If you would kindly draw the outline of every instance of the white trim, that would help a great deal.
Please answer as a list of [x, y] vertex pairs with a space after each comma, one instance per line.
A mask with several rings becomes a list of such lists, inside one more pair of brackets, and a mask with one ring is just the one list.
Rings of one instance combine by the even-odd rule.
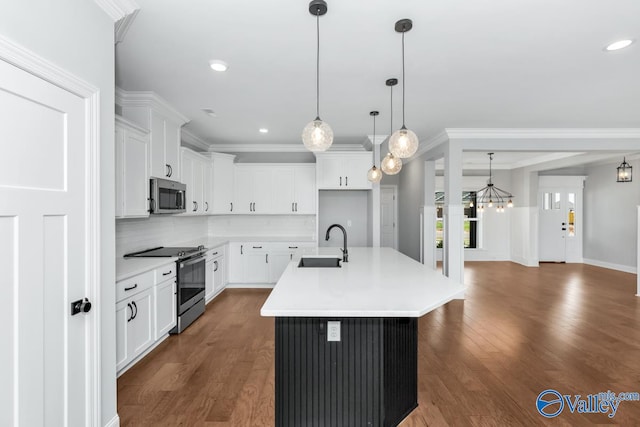
[[139, 9], [139, 7], [134, 0], [94, 0], [101, 9], [115, 22], [134, 12]]
[[270, 289], [274, 288], [275, 284], [276, 283], [236, 283], [234, 284], [230, 283], [226, 285], [226, 289]]
[[377, 145], [381, 145], [388, 137], [388, 135], [377, 135], [375, 136], [375, 140], [373, 139], [373, 135], [367, 135], [367, 142], [370, 144]]
[[116, 22], [114, 27], [115, 31], [114, 32], [114, 36], [115, 44], [122, 42], [126, 36], [127, 33], [134, 21], [140, 9], [137, 9], [132, 12]]
[[104, 427], [119, 427], [120, 425], [120, 420], [118, 415], [116, 414], [111, 420], [106, 423]]
[[[380, 185], [380, 191], [387, 189], [393, 189], [394, 217], [394, 244], [393, 249], [398, 250], [399, 241], [398, 222], [398, 214], [399, 216], [398, 207], [398, 185]], [[382, 225], [382, 221], [380, 221], [380, 233], [383, 234], [381, 229]], [[382, 203], [381, 200], [381, 195], [380, 198], [380, 208]]]
[[139, 132], [145, 135], [149, 133], [149, 130], [148, 130], [129, 120], [121, 116], [116, 114], [115, 117], [115, 122], [121, 124], [122, 124]]
[[87, 209], [85, 214], [87, 246], [85, 279], [88, 286], [88, 297], [93, 301], [94, 312], [88, 318], [89, 338], [87, 342], [89, 358], [93, 354], [92, 360], [87, 360], [87, 379], [86, 412], [91, 425], [101, 425], [101, 326], [101, 309], [100, 286], [101, 280], [100, 257], [101, 252], [100, 243], [100, 193], [100, 93], [99, 89], [61, 68], [47, 61], [25, 48], [7, 39], [0, 35], [0, 59], [52, 84], [85, 100], [85, 111], [87, 152], [86, 157], [87, 175], [86, 197]]
[[539, 267], [539, 263], [538, 260], [534, 259], [528, 259], [520, 257], [514, 257], [512, 256], [510, 260], [511, 262], [519, 264], [528, 267]]
[[584, 264], [591, 265], [598, 267], [609, 269], [620, 271], [628, 273], [637, 274], [637, 268], [635, 267], [617, 264], [602, 261], [591, 259], [587, 259], [583, 259]]
[[513, 129], [509, 128], [448, 128], [444, 130], [450, 139], [605, 139], [609, 138], [620, 139], [635, 139], [640, 138], [640, 128], [564, 128], [560, 129], [550, 128], [517, 128]]
[[117, 87], [115, 89], [115, 103], [123, 107], [138, 107], [151, 108], [170, 118], [172, 118], [179, 122], [180, 125], [187, 123], [191, 120], [183, 115], [163, 98], [154, 92], [148, 91], [126, 91]]
[[[638, 226], [637, 231], [638, 229], [637, 246], [636, 248], [637, 252], [637, 268], [640, 267], [640, 206], [638, 206]], [[640, 297], [640, 275], [637, 275], [637, 292], [636, 296]]]
[[211, 145], [199, 137], [195, 135], [182, 127], [181, 132], [181, 141], [183, 145], [187, 145], [190, 148], [196, 148], [206, 152], [210, 151]]
[[418, 158], [429, 151], [449, 141], [449, 136], [446, 129], [445, 130], [424, 142], [420, 143], [418, 149], [414, 155], [409, 158], [403, 160], [404, 164], [408, 163]]
[[[251, 144], [232, 143], [228, 144], [211, 144], [208, 151], [215, 152], [231, 152], [233, 153], [240, 152], [309, 152], [302, 143], [286, 144]], [[328, 152], [355, 151], [366, 151], [362, 145], [363, 144], [333, 144]]]

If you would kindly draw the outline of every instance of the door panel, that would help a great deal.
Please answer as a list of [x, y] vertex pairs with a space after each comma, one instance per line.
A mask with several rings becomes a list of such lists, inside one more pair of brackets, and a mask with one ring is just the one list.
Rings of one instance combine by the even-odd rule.
[[566, 201], [566, 193], [559, 190], [546, 190], [540, 192], [539, 196], [540, 202], [539, 217], [540, 237], [539, 241], [540, 247], [540, 261], [545, 262], [562, 262], [566, 261], [566, 242], [565, 238], [566, 230], [562, 230], [567, 226], [563, 226]]
[[316, 175], [315, 168], [305, 167], [296, 168], [295, 175], [295, 191], [296, 213], [301, 214], [316, 214], [316, 199], [317, 195], [316, 184]]
[[0, 377], [4, 383], [0, 390], [0, 425], [91, 425], [90, 415], [85, 404], [92, 401], [91, 378], [93, 354], [88, 340], [93, 312], [70, 317], [70, 302], [87, 297], [92, 298], [89, 285], [88, 262], [92, 254], [86, 232], [89, 207], [86, 197], [90, 171], [86, 162], [88, 139], [86, 100], [0, 60], [0, 114], [4, 118], [0, 130], [0, 153], [0, 200], [12, 202], [0, 204], [0, 281], [3, 285], [3, 298], [6, 303], [0, 315], [3, 327], [0, 333]]
[[380, 190], [381, 202], [381, 246], [395, 248], [396, 244], [395, 243], [395, 211], [394, 190], [391, 188], [384, 188]]
[[294, 213], [294, 201], [295, 203], [294, 188], [295, 176], [294, 169], [290, 167], [276, 167], [273, 173], [273, 188], [272, 192], [273, 196], [273, 212], [281, 214], [290, 214]]

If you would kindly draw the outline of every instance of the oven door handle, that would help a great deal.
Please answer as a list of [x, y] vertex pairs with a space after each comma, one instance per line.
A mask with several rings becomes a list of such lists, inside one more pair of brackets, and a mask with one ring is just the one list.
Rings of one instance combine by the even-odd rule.
[[180, 266], [183, 267], [195, 264], [200, 262], [204, 262], [205, 261], [205, 257], [204, 256], [200, 256], [193, 259], [188, 260], [180, 263]]

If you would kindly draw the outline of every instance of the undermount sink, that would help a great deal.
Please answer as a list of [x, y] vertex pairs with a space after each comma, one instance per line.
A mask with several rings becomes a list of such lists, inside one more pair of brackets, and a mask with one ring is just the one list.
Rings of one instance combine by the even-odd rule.
[[298, 265], [299, 268], [339, 268], [341, 267], [340, 263], [341, 259], [340, 258], [326, 257], [302, 257]]

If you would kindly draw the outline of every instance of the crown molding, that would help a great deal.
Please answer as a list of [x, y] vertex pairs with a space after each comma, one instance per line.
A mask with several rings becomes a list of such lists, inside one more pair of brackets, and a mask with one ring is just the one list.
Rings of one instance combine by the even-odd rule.
[[449, 128], [444, 130], [451, 140], [458, 139], [601, 139], [605, 138], [626, 139], [631, 139], [640, 138], [640, 128], [565, 128], [561, 129], [553, 128], [524, 128], [520, 129], [510, 128]]
[[406, 159], [403, 159], [403, 163], [408, 163], [423, 155], [425, 153], [449, 141], [449, 136], [446, 129], [445, 130], [424, 142], [419, 143], [419, 147], [414, 155]]
[[116, 22], [139, 9], [139, 7], [134, 0], [94, 0], [97, 5], [115, 22]]
[[163, 114], [174, 118], [182, 124], [188, 123], [190, 119], [183, 115], [164, 99], [154, 92], [148, 91], [126, 91], [120, 88], [115, 88], [115, 103], [125, 108], [128, 107], [138, 107], [151, 108], [162, 113]]
[[182, 127], [181, 132], [181, 140], [182, 144], [194, 149], [198, 149], [205, 152], [208, 152], [210, 148], [210, 144], [205, 141]]
[[[296, 143], [297, 144], [213, 144], [209, 146], [209, 152], [282, 152], [309, 152], [304, 145]], [[331, 146], [330, 152], [339, 151], [366, 151], [361, 144], [335, 144]]]
[[123, 41], [129, 29], [133, 23], [140, 9], [136, 9], [131, 13], [119, 20], [115, 24], [115, 45]]

